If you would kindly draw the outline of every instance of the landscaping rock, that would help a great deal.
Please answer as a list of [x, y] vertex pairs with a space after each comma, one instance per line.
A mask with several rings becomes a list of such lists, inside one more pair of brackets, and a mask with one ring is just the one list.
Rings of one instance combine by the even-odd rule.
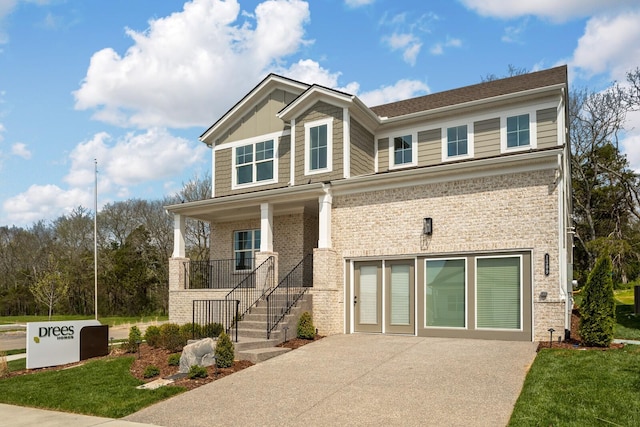
[[195, 365], [206, 366], [211, 366], [214, 362], [214, 358], [216, 341], [211, 338], [206, 338], [187, 345], [183, 349], [180, 359], [179, 372], [184, 373], [188, 373], [191, 366]]

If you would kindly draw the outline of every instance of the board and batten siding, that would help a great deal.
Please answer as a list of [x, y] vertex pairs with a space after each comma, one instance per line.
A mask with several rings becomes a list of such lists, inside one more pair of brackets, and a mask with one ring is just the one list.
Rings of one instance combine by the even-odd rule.
[[374, 136], [355, 120], [351, 120], [351, 124], [350, 128], [351, 132], [350, 139], [351, 137], [351, 161], [351, 176], [354, 176], [368, 174], [374, 172]]
[[500, 154], [500, 117], [474, 122], [474, 157], [477, 158], [496, 156]]
[[441, 163], [441, 128], [424, 131], [419, 131], [417, 135], [418, 139], [418, 166], [426, 166]]
[[556, 146], [558, 145], [557, 124], [557, 112], [556, 108], [550, 108], [536, 111], [537, 131], [537, 148], [546, 148]]
[[[343, 109], [323, 102], [319, 102], [298, 117], [295, 124], [295, 184], [297, 185], [318, 182], [323, 182], [343, 178]], [[333, 117], [332, 150], [332, 168], [331, 172], [305, 175], [305, 139], [305, 123], [324, 119]]]
[[285, 126], [284, 122], [276, 117], [279, 111], [295, 99], [296, 95], [277, 88], [268, 96], [254, 106], [223, 135], [216, 142], [217, 145], [249, 138], [259, 135], [268, 134], [284, 130]]

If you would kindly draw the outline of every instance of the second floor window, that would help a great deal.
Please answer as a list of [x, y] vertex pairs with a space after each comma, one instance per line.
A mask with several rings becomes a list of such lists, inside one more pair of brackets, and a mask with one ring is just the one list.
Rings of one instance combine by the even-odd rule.
[[412, 135], [405, 135], [407, 136], [394, 137], [394, 165], [401, 165], [405, 164], [412, 163]]
[[467, 125], [463, 125], [461, 126], [451, 127], [447, 129], [447, 153], [448, 157], [460, 156], [468, 154], [468, 144]]
[[235, 152], [236, 168], [236, 182], [238, 185], [264, 181], [272, 180], [274, 176], [274, 140], [270, 140], [237, 147]]
[[327, 151], [328, 147], [327, 134], [327, 124], [318, 126], [309, 128], [310, 138], [310, 170], [318, 170], [327, 168]]
[[530, 145], [530, 137], [529, 114], [525, 114], [517, 116], [507, 117], [507, 148], [526, 146]]

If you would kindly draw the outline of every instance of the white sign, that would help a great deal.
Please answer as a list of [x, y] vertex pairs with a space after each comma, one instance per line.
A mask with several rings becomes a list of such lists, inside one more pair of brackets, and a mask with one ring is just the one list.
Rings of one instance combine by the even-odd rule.
[[76, 321], [36, 322], [27, 323], [27, 355], [26, 368], [30, 369], [61, 365], [80, 361], [80, 332], [83, 327], [88, 326], [97, 326], [101, 325], [99, 321], [95, 320], [82, 320]]

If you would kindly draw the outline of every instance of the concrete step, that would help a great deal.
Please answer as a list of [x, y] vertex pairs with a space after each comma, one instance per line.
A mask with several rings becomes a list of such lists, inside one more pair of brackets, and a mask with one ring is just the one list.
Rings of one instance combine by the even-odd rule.
[[239, 360], [247, 360], [253, 363], [258, 363], [280, 355], [292, 350], [288, 348], [276, 347], [272, 347], [269, 348], [245, 350], [237, 353], [236, 356]]
[[239, 341], [234, 344], [235, 351], [238, 352], [248, 350], [263, 348], [271, 348], [276, 346], [280, 341], [273, 339], [268, 340], [263, 337], [261, 338], [257, 338], [243, 337], [239, 336]]

